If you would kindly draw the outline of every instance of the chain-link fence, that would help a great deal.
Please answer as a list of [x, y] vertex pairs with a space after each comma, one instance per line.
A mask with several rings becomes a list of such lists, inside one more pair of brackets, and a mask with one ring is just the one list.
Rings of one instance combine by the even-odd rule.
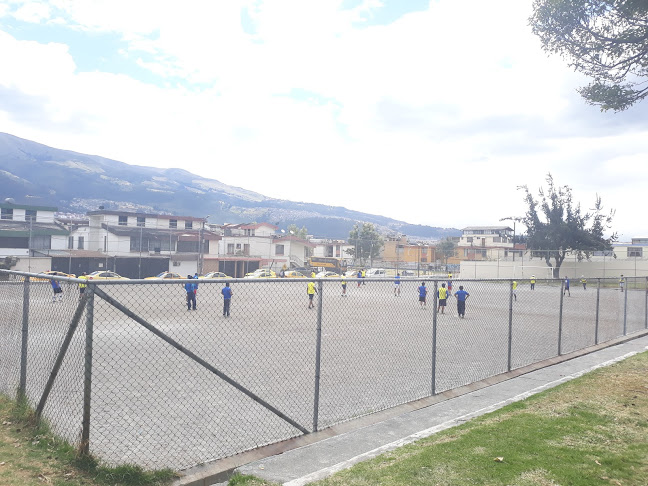
[[[110, 464], [135, 463], [147, 468], [171, 467], [181, 469], [310, 432], [490, 377], [504, 372], [648, 328], [648, 278], [592, 279], [585, 284], [548, 279], [535, 281], [489, 280], [379, 279], [348, 279], [345, 290], [340, 279], [246, 279], [151, 281], [90, 281], [81, 296], [78, 279], [56, 278], [63, 291], [56, 294], [50, 280], [34, 274], [0, 271], [0, 309], [2, 332], [0, 343], [0, 393], [22, 393], [59, 435]], [[227, 282], [232, 292], [229, 316], [224, 316], [223, 290]], [[184, 285], [197, 283], [195, 311]], [[307, 282], [313, 282], [314, 296], [310, 305]], [[460, 287], [469, 294], [462, 306]], [[439, 305], [446, 290], [446, 306]], [[427, 296], [420, 297], [424, 282]]]

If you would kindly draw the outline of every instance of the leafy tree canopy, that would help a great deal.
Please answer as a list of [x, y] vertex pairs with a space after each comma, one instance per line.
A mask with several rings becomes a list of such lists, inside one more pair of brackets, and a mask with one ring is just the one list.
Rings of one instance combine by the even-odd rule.
[[571, 67], [593, 79], [589, 85], [578, 90], [588, 104], [600, 106], [602, 111], [610, 110], [623, 111], [648, 96], [648, 0], [534, 0], [533, 13], [529, 20], [534, 33], [541, 39], [544, 50], [549, 53], [556, 53], [567, 59]]
[[449, 237], [441, 241], [437, 246], [437, 252], [444, 258], [444, 262], [447, 263], [448, 258], [453, 257], [455, 253], [456, 246], [457, 246], [455, 242]]
[[294, 224], [290, 224], [287, 229], [288, 234], [292, 234], [298, 238], [306, 240], [308, 237], [308, 231], [306, 227], [302, 226], [301, 230]]
[[594, 208], [581, 215], [581, 205], [573, 202], [572, 189], [568, 186], [555, 186], [552, 175], [547, 174], [547, 189], [539, 188], [537, 201], [526, 185], [518, 187], [525, 191], [525, 201], [527, 208], [526, 216], [504, 218], [522, 222], [527, 228], [527, 244], [528, 248], [541, 254], [548, 266], [553, 268], [554, 278], [558, 278], [560, 266], [569, 252], [575, 253], [579, 260], [589, 257], [593, 251], [610, 250], [617, 237], [616, 233], [606, 239], [603, 232], [610, 227], [614, 213], [613, 209], [609, 214], [604, 215], [601, 199], [597, 194]]
[[372, 223], [355, 223], [349, 234], [349, 243], [355, 247], [347, 250], [347, 254], [362, 261], [369, 259], [377, 258], [380, 254], [380, 251], [384, 244], [383, 238], [376, 230]]

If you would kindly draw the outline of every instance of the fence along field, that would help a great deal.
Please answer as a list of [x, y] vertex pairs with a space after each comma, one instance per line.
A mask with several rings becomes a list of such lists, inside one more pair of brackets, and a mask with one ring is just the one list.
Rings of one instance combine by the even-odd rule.
[[309, 310], [305, 279], [227, 279], [233, 290], [230, 318], [222, 317], [222, 281], [199, 281], [196, 311], [186, 309], [184, 282], [134, 281], [92, 283], [85, 299], [79, 300], [78, 280], [61, 279], [63, 302], [53, 302], [50, 281], [25, 281], [30, 274], [0, 272], [0, 312], [4, 331], [0, 346], [0, 392], [13, 396], [20, 388], [58, 434], [110, 464], [135, 463], [147, 468], [169, 467], [182, 469], [306, 433], [476, 381], [627, 334], [645, 332], [648, 324], [648, 287], [646, 278], [626, 279], [626, 292], [621, 292], [617, 280], [590, 280], [587, 290], [572, 281], [571, 296], [563, 295], [562, 281], [539, 280], [533, 291], [527, 281], [520, 281], [514, 297], [510, 280], [453, 280], [453, 292], [462, 284], [469, 293], [464, 320], [457, 316], [455, 297], [450, 297], [444, 314], [436, 312], [434, 289], [446, 280], [425, 280], [429, 293], [425, 308], [417, 301], [421, 279], [403, 278], [398, 296], [392, 279], [349, 279], [346, 297], [338, 279], [316, 279], [316, 307]]

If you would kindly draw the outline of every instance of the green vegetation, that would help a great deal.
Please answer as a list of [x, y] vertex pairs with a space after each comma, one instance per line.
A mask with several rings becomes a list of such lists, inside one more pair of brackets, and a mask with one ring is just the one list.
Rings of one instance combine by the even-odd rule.
[[[648, 353], [643, 353], [609, 367], [601, 369], [525, 400], [355, 466], [315, 484], [320, 486], [355, 485], [462, 485], [466, 484], [536, 486], [568, 485], [577, 486], [603, 485], [642, 486], [648, 483]], [[146, 472], [132, 466], [110, 469], [98, 466], [92, 458], [80, 459], [70, 446], [57, 440], [48, 432], [31, 426], [29, 408], [0, 397], [0, 486], [34, 485], [47, 483], [57, 485], [146, 485], [167, 484], [173, 477], [172, 471]], [[229, 486], [269, 486], [274, 484], [254, 477], [235, 474], [229, 481]]]
[[604, 231], [610, 228], [614, 212], [612, 211], [607, 215], [603, 214], [601, 198], [597, 196], [593, 209], [581, 215], [581, 205], [573, 201], [572, 191], [569, 186], [555, 186], [552, 175], [548, 174], [546, 179], [547, 189], [539, 188], [539, 200], [535, 199], [526, 185], [519, 186], [526, 194], [524, 199], [527, 207], [526, 216], [502, 218], [522, 222], [527, 228], [527, 247], [531, 250], [541, 251], [546, 264], [553, 269], [553, 277], [558, 278], [561, 265], [568, 253], [575, 253], [578, 259], [588, 258], [593, 251], [612, 250], [612, 244], [617, 238], [616, 232], [608, 238], [604, 237]]
[[539, 37], [546, 52], [560, 55], [568, 60], [571, 67], [594, 80], [588, 85], [578, 91], [588, 104], [599, 106], [604, 110], [621, 111], [644, 99], [648, 94], [648, 4], [645, 0], [619, 0], [612, 2], [608, 0], [535, 0], [530, 23], [534, 33]]
[[34, 425], [33, 411], [24, 400], [13, 401], [0, 394], [0, 486], [26, 486], [47, 484], [75, 486], [136, 485], [167, 485], [177, 476], [172, 470], [146, 471], [138, 466], [126, 465], [113, 468], [104, 466], [91, 456], [80, 456], [75, 448], [54, 436], [46, 424]]
[[378, 259], [380, 255], [380, 251], [384, 244], [382, 236], [378, 233], [373, 224], [369, 223], [355, 223], [349, 234], [348, 242], [355, 247], [346, 251], [347, 254], [357, 260], [366, 263], [367, 260]]

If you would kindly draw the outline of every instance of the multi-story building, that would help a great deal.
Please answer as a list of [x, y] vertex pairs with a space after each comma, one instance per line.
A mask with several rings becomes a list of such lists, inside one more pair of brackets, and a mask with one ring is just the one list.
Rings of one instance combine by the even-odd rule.
[[49, 270], [51, 262], [48, 258], [42, 258], [51, 250], [61, 250], [66, 248], [69, 231], [65, 226], [58, 223], [54, 218], [57, 207], [23, 205], [6, 201], [0, 204], [0, 257], [15, 257], [15, 263], [14, 270], [39, 272]]
[[384, 261], [394, 263], [398, 266], [401, 264], [414, 264], [426, 267], [436, 262], [436, 247], [432, 244], [421, 242], [409, 242], [407, 236], [401, 235], [402, 236], [386, 238], [384, 244], [382, 257]]
[[525, 245], [516, 245], [514, 242], [514, 230], [507, 226], [473, 226], [462, 229], [462, 234], [458, 243], [458, 258], [462, 260], [484, 260], [502, 258], [515, 255], [521, 256], [525, 248]]
[[282, 268], [288, 268], [298, 266], [303, 266], [315, 245], [296, 236], [284, 233], [277, 235], [278, 226], [263, 222], [261, 223], [233, 224], [227, 224], [220, 226], [222, 237], [219, 246], [219, 254], [217, 258], [222, 272], [235, 277], [240, 277], [259, 268], [266, 267], [273, 270], [278, 271]]

